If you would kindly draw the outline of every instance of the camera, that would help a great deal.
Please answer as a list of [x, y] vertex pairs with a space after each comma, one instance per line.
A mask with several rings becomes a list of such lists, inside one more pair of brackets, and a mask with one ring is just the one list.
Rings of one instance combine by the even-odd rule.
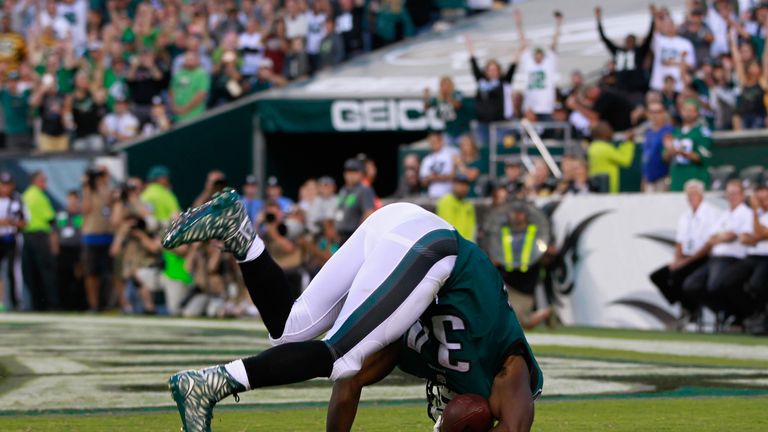
[[273, 223], [275, 222], [277, 218], [275, 214], [273, 213], [266, 213], [265, 216], [265, 222], [269, 224]]

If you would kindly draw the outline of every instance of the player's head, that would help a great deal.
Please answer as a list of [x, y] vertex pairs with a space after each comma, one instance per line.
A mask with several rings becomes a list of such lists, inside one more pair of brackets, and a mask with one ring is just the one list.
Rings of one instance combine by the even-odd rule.
[[344, 174], [345, 184], [348, 186], [353, 186], [358, 184], [363, 180], [364, 167], [363, 163], [359, 159], [355, 158], [350, 158], [345, 162], [344, 167]]
[[745, 201], [744, 188], [740, 180], [736, 179], [732, 179], [727, 183], [725, 193], [726, 199], [732, 209], [736, 208]]
[[696, 179], [692, 179], [687, 181], [684, 185], [684, 189], [689, 203], [694, 210], [698, 208], [704, 198], [705, 185], [701, 181]]

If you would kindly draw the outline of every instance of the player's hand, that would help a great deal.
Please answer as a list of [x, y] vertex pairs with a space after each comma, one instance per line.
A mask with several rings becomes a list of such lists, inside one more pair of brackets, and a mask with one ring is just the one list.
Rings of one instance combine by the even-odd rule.
[[515, 8], [513, 12], [513, 17], [514, 21], [517, 26], [521, 26], [522, 24], [523, 17], [522, 12], [519, 8]]
[[594, 15], [598, 20], [601, 19], [602, 15], [602, 10], [600, 6], [598, 6], [594, 8]]

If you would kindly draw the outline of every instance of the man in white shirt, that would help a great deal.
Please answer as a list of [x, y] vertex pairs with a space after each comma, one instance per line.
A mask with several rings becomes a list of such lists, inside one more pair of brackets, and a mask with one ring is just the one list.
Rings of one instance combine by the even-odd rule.
[[747, 246], [740, 241], [743, 234], [751, 234], [753, 230], [753, 212], [746, 206], [743, 186], [739, 180], [728, 181], [726, 189], [726, 199], [729, 204], [729, 209], [716, 223], [714, 232], [709, 241], [712, 247], [708, 264], [695, 271], [683, 284], [684, 292], [704, 305], [716, 312], [723, 311], [741, 320], [752, 312], [752, 303], [743, 288], [750, 275], [750, 267], [745, 259], [747, 255]]
[[[557, 47], [563, 18], [560, 12], [555, 12], [555, 28], [551, 46], [547, 49], [539, 47], [526, 51], [522, 58], [522, 71], [525, 82], [524, 89], [523, 110], [535, 114], [537, 120], [542, 121], [550, 120], [555, 108], [556, 98], [556, 87], [558, 76], [558, 60]], [[527, 44], [523, 28], [520, 24], [518, 27], [521, 44]]]
[[693, 45], [689, 40], [677, 35], [674, 23], [669, 15], [660, 14], [656, 19], [656, 27], [657, 31], [654, 35], [652, 46], [654, 56], [650, 84], [651, 89], [659, 91], [663, 89], [665, 77], [669, 75], [675, 79], [675, 91], [679, 92], [683, 90], [684, 85], [681, 75], [681, 63], [685, 63], [690, 69], [696, 64], [695, 51]]
[[246, 30], [238, 36], [238, 49], [242, 52], [243, 58], [241, 69], [241, 73], [246, 77], [252, 77], [256, 75], [264, 57], [264, 48], [258, 20], [252, 18], [247, 21]]
[[452, 180], [454, 173], [454, 157], [457, 153], [457, 150], [444, 146], [442, 133], [438, 132], [431, 132], [428, 138], [432, 152], [423, 159], [420, 169], [420, 176], [423, 186], [428, 188], [428, 196], [431, 198], [439, 198], [452, 191]]
[[650, 278], [671, 305], [680, 302], [684, 311], [691, 315], [697, 312], [697, 304], [691, 299], [686, 296], [682, 289], [684, 281], [697, 270], [706, 266], [711, 248], [709, 241], [718, 220], [721, 214], [715, 207], [704, 201], [705, 186], [703, 182], [694, 179], [685, 183], [684, 188], [690, 208], [680, 216], [676, 233], [675, 254], [673, 261], [652, 273]]
[[764, 333], [768, 327], [768, 219], [768, 186], [762, 185], [755, 189], [751, 201], [753, 216], [754, 233], [742, 235], [742, 242], [748, 245], [747, 252], [748, 256], [747, 261], [750, 268], [751, 274], [744, 287], [745, 291], [753, 300], [756, 312], [744, 322], [748, 330], [754, 326], [761, 328], [754, 331]]
[[102, 121], [100, 128], [102, 134], [110, 145], [131, 140], [136, 137], [139, 131], [139, 120], [129, 110], [129, 102], [125, 99], [118, 99], [115, 101], [114, 112], [107, 115]]
[[307, 14], [301, 11], [299, 3], [297, 0], [286, 0], [285, 5], [286, 13], [284, 19], [286, 30], [286, 37], [290, 40], [296, 38], [305, 38], [308, 32], [308, 23], [309, 25]]

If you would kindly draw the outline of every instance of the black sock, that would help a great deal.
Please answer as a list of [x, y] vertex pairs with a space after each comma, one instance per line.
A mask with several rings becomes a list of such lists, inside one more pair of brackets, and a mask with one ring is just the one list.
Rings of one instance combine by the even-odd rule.
[[268, 253], [265, 251], [254, 260], [239, 264], [249, 294], [271, 336], [276, 339], [282, 336], [287, 318], [295, 299], [283, 271], [274, 261]]
[[254, 357], [243, 359], [243, 363], [246, 371], [251, 389], [269, 386], [277, 386], [306, 381], [313, 378], [324, 377], [330, 377], [335, 359], [330, 349], [324, 341], [307, 341], [305, 342], [289, 343], [271, 348]]

